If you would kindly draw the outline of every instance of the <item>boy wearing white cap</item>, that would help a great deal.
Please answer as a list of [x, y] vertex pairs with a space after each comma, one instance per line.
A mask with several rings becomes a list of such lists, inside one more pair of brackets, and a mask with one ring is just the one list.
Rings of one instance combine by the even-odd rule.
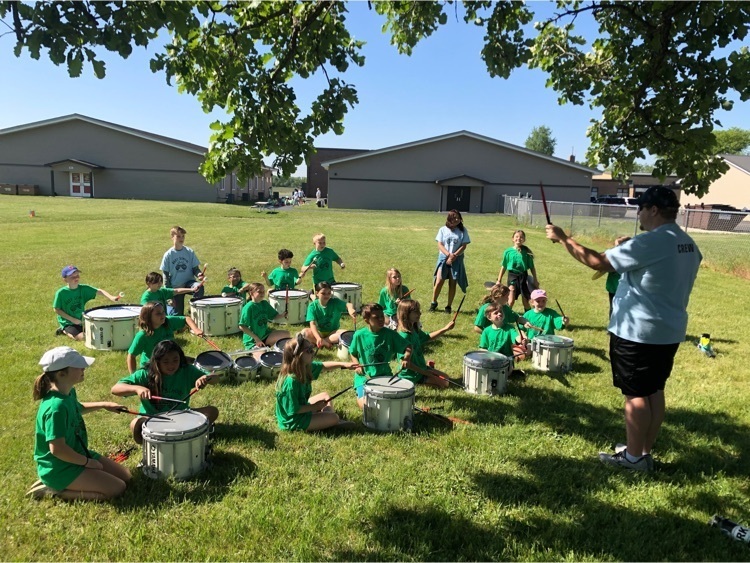
[[114, 296], [103, 290], [92, 286], [79, 283], [81, 271], [76, 266], [68, 265], [62, 269], [61, 275], [66, 284], [56, 292], [53, 302], [53, 308], [56, 314], [60, 326], [57, 330], [57, 334], [65, 334], [72, 339], [80, 341], [84, 340], [83, 321], [83, 314], [87, 302], [101, 295], [114, 302], [118, 301], [119, 297]]
[[34, 457], [40, 481], [34, 484], [27, 495], [37, 498], [45, 496], [56, 496], [68, 500], [104, 500], [116, 497], [123, 493], [131, 477], [128, 469], [88, 448], [88, 440], [86, 428], [82, 415], [93, 410], [105, 409], [116, 413], [124, 407], [113, 402], [79, 403], [74, 386], [83, 381], [85, 369], [94, 363], [94, 358], [83, 356], [71, 347], [58, 347], [44, 353], [39, 363], [44, 372], [36, 378], [33, 391], [34, 400], [41, 400], [36, 420]]
[[528, 339], [531, 340], [536, 336], [540, 334], [549, 335], [555, 335], [555, 330], [559, 330], [567, 326], [569, 320], [567, 316], [562, 316], [555, 310], [547, 307], [547, 294], [545, 290], [541, 289], [537, 289], [531, 292], [530, 299], [532, 308], [524, 313], [523, 317], [519, 318], [519, 323], [528, 329]]

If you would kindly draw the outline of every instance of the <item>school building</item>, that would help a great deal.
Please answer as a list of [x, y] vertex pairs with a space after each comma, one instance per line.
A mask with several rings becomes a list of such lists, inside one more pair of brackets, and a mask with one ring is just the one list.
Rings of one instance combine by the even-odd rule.
[[744, 155], [731, 155], [725, 154], [720, 156], [729, 166], [728, 170], [718, 179], [711, 184], [707, 194], [700, 198], [694, 195], [684, 195], [680, 203], [699, 207], [709, 205], [713, 206], [718, 205], [731, 206], [738, 209], [750, 209], [750, 156]]
[[216, 184], [209, 184], [198, 171], [207, 149], [184, 141], [77, 114], [73, 114], [0, 130], [0, 194], [51, 195], [61, 196], [201, 202], [215, 202], [265, 199], [271, 191], [273, 169], [264, 166], [262, 175], [240, 184], [233, 173]]
[[600, 171], [570, 161], [535, 152], [525, 148], [467, 131], [460, 131], [400, 145], [335, 157], [321, 163], [327, 174], [329, 208], [442, 211], [456, 209], [463, 212], [488, 213], [502, 211], [504, 195], [528, 194], [535, 199], [542, 197], [539, 187], [542, 182], [547, 200], [589, 202], [593, 175]]

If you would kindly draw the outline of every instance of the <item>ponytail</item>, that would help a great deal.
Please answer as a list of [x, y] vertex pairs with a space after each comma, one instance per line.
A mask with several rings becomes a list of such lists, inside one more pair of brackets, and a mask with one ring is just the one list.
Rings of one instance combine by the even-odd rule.
[[279, 390], [284, 378], [289, 374], [302, 383], [309, 383], [313, 380], [312, 375], [311, 365], [304, 363], [303, 354], [311, 348], [312, 344], [306, 340], [302, 332], [289, 340], [284, 347], [282, 363], [279, 377], [277, 381], [277, 391]]
[[57, 376], [67, 371], [68, 368], [64, 368], [60, 370], [49, 372], [44, 372], [35, 379], [33, 389], [33, 400], [42, 400], [49, 392], [53, 383], [56, 382]]

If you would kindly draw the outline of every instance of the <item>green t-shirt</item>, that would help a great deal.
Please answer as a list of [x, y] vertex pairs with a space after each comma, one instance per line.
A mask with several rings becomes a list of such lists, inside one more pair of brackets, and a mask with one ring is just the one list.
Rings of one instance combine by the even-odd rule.
[[332, 264], [340, 259], [337, 253], [327, 246], [322, 251], [314, 250], [308, 255], [303, 264], [304, 268], [308, 266], [315, 260], [316, 267], [313, 270], [313, 280], [314, 284], [324, 281], [331, 284], [335, 283]]
[[326, 306], [322, 306], [319, 299], [317, 299], [308, 305], [306, 317], [307, 322], [315, 322], [319, 332], [334, 332], [340, 328], [340, 323], [341, 315], [347, 311], [347, 302], [335, 297], [331, 297]]
[[221, 294], [235, 294], [239, 297], [241, 295], [240, 290], [244, 287], [245, 283], [242, 279], [237, 285], [231, 286], [233, 285], [227, 285], [222, 288]]
[[514, 247], [510, 247], [504, 251], [502, 262], [502, 267], [511, 272], [522, 274], [533, 268], [534, 268], [533, 256], [524, 248], [519, 251]]
[[[195, 382], [206, 374], [193, 365], [183, 365], [174, 374], [162, 377], [162, 386], [159, 396], [187, 401], [183, 404], [161, 401], [141, 400], [139, 413], [148, 414], [156, 414], [170, 410], [184, 410], [188, 408], [190, 400], [189, 394], [195, 387]], [[148, 388], [148, 369], [141, 369], [119, 380], [118, 383], [141, 386]]]
[[[387, 287], [383, 287], [380, 292], [378, 303], [383, 307], [385, 315], [392, 317], [396, 315], [398, 306], [396, 299], [400, 299], [400, 296], [395, 299], [390, 295]], [[403, 284], [401, 287], [400, 295], [403, 295], [409, 292], [409, 288]], [[411, 296], [407, 296], [406, 299], [410, 300]]]
[[[485, 317], [486, 308], [491, 304], [489, 302], [480, 306], [474, 322], [474, 325], [482, 329], [486, 328], [492, 324], [490, 320]], [[507, 305], [502, 305], [503, 309], [504, 319], [503, 326], [509, 327], [513, 327], [515, 322], [521, 316], [516, 313]]]
[[156, 302], [161, 303], [165, 310], [167, 309], [167, 301], [174, 296], [175, 290], [172, 288], [163, 287], [154, 292], [147, 290], [141, 295], [140, 303], [144, 305], [150, 302]]
[[[395, 331], [385, 327], [376, 333], [372, 332], [368, 326], [356, 331], [349, 348], [350, 354], [356, 357], [361, 364], [370, 364], [391, 361], [395, 354], [404, 353], [409, 346], [408, 342]], [[354, 374], [354, 383], [355, 389], [361, 389], [368, 377], [383, 376], [393, 376], [389, 363], [364, 368], [365, 375]]]
[[484, 329], [480, 338], [480, 342], [479, 347], [488, 351], [500, 353], [509, 357], [513, 357], [513, 346], [518, 335], [517, 330], [503, 326], [499, 328], [495, 328], [493, 324]]
[[[35, 428], [35, 443], [34, 458], [37, 465], [37, 472], [40, 479], [46, 486], [59, 491], [66, 489], [84, 470], [84, 466], [67, 462], [50, 453], [49, 442], [63, 437], [67, 445], [81, 455], [87, 456], [88, 440], [86, 427], [82, 416], [83, 406], [78, 402], [75, 389], [71, 389], [67, 396], [52, 390], [41, 400], [37, 414]], [[97, 453], [89, 450], [90, 458], [97, 459], [101, 456]]]
[[[53, 308], [60, 309], [68, 315], [82, 321], [86, 303], [96, 297], [98, 292], [98, 288], [83, 284], [79, 284], [76, 289], [71, 289], [66, 285], [57, 290], [53, 302]], [[74, 324], [66, 319], [58, 315], [57, 318], [61, 328]]]
[[[303, 383], [297, 380], [294, 375], [288, 374], [277, 387], [275, 409], [278, 426], [281, 430], [287, 430], [308, 429], [312, 416], [311, 412], [300, 413], [296, 412], [303, 406], [307, 405], [312, 392], [312, 383]], [[311, 369], [313, 380], [318, 380], [324, 366], [321, 362], [313, 361]]]
[[299, 278], [299, 274], [297, 270], [291, 267], [285, 270], [281, 267], [276, 267], [268, 276], [268, 280], [274, 284], [274, 289], [277, 290], [294, 289], [295, 286]]
[[[541, 334], [550, 335], [555, 335], [555, 329], [559, 330], [564, 327], [562, 316], [556, 310], [549, 308], [545, 308], [542, 312], [538, 313], [532, 309], [524, 313], [523, 318], [531, 324], [544, 330], [541, 333]], [[528, 339], [531, 340], [540, 333], [534, 329], [527, 329]], [[522, 325], [523, 327], [523, 321], [520, 321]]]
[[616, 272], [609, 272], [606, 279], [605, 287], [608, 293], [615, 294], [619, 285], [620, 274]]
[[[274, 319], [278, 314], [275, 308], [265, 299], [257, 303], [249, 300], [243, 307], [238, 324], [246, 327], [262, 340], [264, 340], [271, 334], [272, 329], [268, 327], [268, 323]], [[246, 350], [255, 346], [255, 340], [243, 332], [243, 344]]]
[[[427, 365], [424, 357], [423, 348], [424, 344], [430, 341], [430, 334], [421, 330], [411, 332], [399, 331], [398, 335], [405, 340], [412, 350], [410, 358], [411, 362], [421, 369], [427, 369]], [[399, 376], [404, 379], [407, 379], [415, 383], [421, 382], [424, 376], [411, 370], [405, 369], [399, 372]], [[401, 361], [404, 355], [402, 352], [397, 355], [397, 360]]]
[[145, 366], [148, 362], [155, 346], [163, 340], [174, 340], [174, 333], [185, 327], [187, 319], [183, 316], [167, 316], [164, 324], [156, 329], [152, 335], [148, 335], [145, 331], [140, 330], [135, 336], [128, 351], [129, 354], [135, 356], [141, 354], [140, 366]]

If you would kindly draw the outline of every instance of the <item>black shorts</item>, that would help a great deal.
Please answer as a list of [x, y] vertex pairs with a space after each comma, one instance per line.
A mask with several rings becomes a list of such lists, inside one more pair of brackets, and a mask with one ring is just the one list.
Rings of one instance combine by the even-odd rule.
[[528, 273], [523, 273], [521, 274], [508, 271], [508, 287], [515, 287], [516, 297], [520, 294], [529, 299], [531, 292], [528, 281]]
[[83, 325], [71, 325], [73, 324], [65, 326], [62, 330], [63, 332], [72, 336], [76, 337], [84, 331]]
[[635, 397], [646, 397], [663, 390], [672, 370], [675, 356], [680, 343], [662, 345], [638, 343], [621, 338], [610, 333], [610, 356], [613, 378], [613, 385], [621, 390], [624, 395]]

